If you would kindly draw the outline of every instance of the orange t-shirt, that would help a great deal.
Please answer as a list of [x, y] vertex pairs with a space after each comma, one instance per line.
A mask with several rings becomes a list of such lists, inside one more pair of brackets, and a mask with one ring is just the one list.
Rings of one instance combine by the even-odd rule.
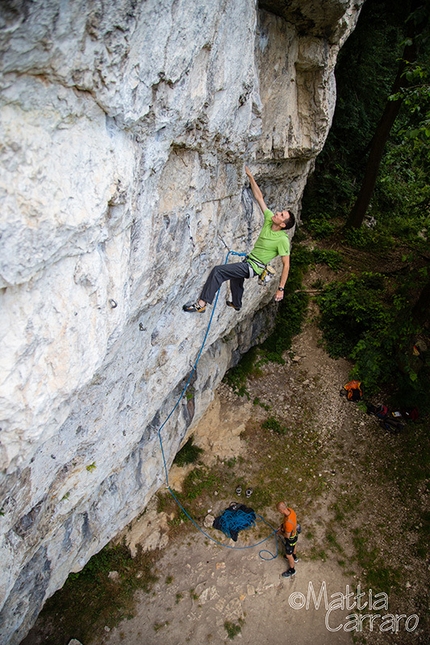
[[297, 519], [296, 514], [294, 510], [288, 507], [287, 507], [290, 512], [289, 516], [284, 518], [283, 524], [283, 528], [284, 534], [291, 533], [290, 537], [294, 537], [296, 533], [297, 523]]

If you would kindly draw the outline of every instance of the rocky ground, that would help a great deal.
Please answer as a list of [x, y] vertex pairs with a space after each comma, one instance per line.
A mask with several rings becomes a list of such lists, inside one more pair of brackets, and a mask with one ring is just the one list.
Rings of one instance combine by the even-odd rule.
[[[347, 382], [350, 365], [344, 360], [331, 360], [320, 345], [320, 333], [315, 323], [315, 306], [311, 304], [306, 325], [285, 357], [285, 365], [265, 364], [247, 383], [249, 398], [237, 396], [226, 384], [220, 387], [213, 404], [195, 432], [195, 443], [205, 449], [201, 459], [213, 471], [227, 463], [229, 467], [206, 493], [189, 502], [204, 534], [194, 529], [170, 538], [157, 563], [158, 580], [150, 596], [141, 594], [135, 616], [93, 640], [98, 645], [140, 644], [223, 643], [233, 638], [251, 645], [259, 645], [266, 639], [277, 645], [291, 639], [299, 645], [358, 642], [373, 644], [428, 642], [425, 624], [425, 601], [428, 570], [426, 561], [412, 556], [411, 544], [418, 539], [418, 526], [411, 527], [407, 504], [391, 471], [399, 466], [393, 457], [403, 437], [389, 435], [357, 405], [338, 395], [343, 384]], [[234, 500], [254, 507], [273, 527], [280, 522], [275, 503], [282, 498], [296, 509], [303, 528], [298, 550], [300, 559], [294, 579], [280, 577], [286, 566], [281, 553], [273, 560], [268, 552], [276, 555], [276, 543], [273, 536], [260, 546], [249, 547], [272, 533], [266, 524], [241, 533], [236, 544], [213, 529], [205, 528], [205, 513], [216, 516]], [[172, 469], [170, 486], [181, 489], [181, 478], [195, 466]], [[312, 599], [312, 588], [317, 596], [326, 586], [328, 603], [336, 602], [331, 613], [323, 597], [318, 609]], [[254, 487], [250, 499], [235, 496], [235, 484]], [[262, 430], [262, 425], [267, 418], [280, 420], [280, 428]], [[363, 594], [354, 606], [358, 584]], [[424, 493], [418, 504], [427, 503]]]
[[[324, 351], [316, 322], [317, 306], [311, 301], [306, 322], [282, 364], [264, 363], [248, 377], [246, 396], [239, 396], [225, 383], [218, 389], [214, 401], [194, 432], [194, 441], [203, 451], [197, 464], [172, 468], [168, 482], [197, 523], [198, 529], [181, 512], [168, 491], [161, 491], [146, 511], [123, 535], [134, 555], [142, 542], [154, 549], [157, 580], [149, 593], [137, 592], [134, 612], [115, 626], [95, 627], [91, 640], [92, 645], [181, 645], [187, 643], [219, 644], [231, 641], [259, 645], [267, 639], [273, 645], [282, 645], [291, 640], [299, 645], [357, 643], [372, 645], [428, 643], [428, 564], [419, 548], [422, 515], [429, 508], [425, 485], [408, 484], [404, 456], [420, 450], [420, 426], [408, 425], [402, 435], [389, 435], [358, 404], [349, 402], [338, 393], [349, 378], [350, 363], [331, 359]], [[275, 503], [283, 499], [296, 510], [304, 531], [299, 537], [297, 575], [289, 580], [281, 576], [287, 565], [277, 547], [272, 528], [280, 523]], [[234, 500], [250, 505], [262, 519], [255, 528], [242, 531], [236, 544], [211, 527], [212, 520]], [[43, 644], [43, 629], [26, 640], [26, 645]], [[235, 493], [237, 485], [254, 490], [249, 499]], [[311, 285], [315, 278], [311, 273], [306, 280]]]

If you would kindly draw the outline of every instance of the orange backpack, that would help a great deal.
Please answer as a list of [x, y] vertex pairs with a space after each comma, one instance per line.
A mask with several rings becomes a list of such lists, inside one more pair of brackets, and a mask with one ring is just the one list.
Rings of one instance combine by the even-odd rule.
[[343, 386], [346, 391], [346, 395], [348, 400], [353, 401], [357, 401], [361, 399], [363, 395], [363, 392], [361, 386], [361, 381], [354, 380], [347, 383]]

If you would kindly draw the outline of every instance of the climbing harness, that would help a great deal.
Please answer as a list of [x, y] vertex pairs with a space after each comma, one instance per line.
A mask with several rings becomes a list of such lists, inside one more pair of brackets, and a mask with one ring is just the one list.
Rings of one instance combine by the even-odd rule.
[[[170, 486], [167, 466], [161, 433], [163, 429], [174, 413], [185, 394], [190, 384], [200, 359], [208, 337], [217, 304], [220, 291], [218, 290], [214, 303], [211, 314], [202, 343], [191, 371], [183, 388], [174, 406], [158, 430], [158, 435], [163, 463], [166, 487], [180, 509], [199, 531], [206, 537], [220, 546], [227, 548], [239, 550], [253, 548], [267, 541], [274, 535], [276, 539], [276, 553], [274, 554], [267, 550], [260, 550], [259, 555], [261, 559], [268, 560], [275, 559], [278, 555], [277, 529], [276, 529], [260, 515], [256, 515], [256, 522], [261, 521], [271, 529], [270, 535], [254, 544], [238, 547], [224, 544], [214, 538], [200, 527], [194, 519], [186, 510], [181, 503]], [[234, 251], [228, 249], [224, 264], [228, 263], [230, 255], [246, 257], [247, 254]], [[271, 557], [263, 557], [263, 553], [267, 554]], [[223, 240], [224, 246], [227, 246]]]
[[275, 270], [270, 265], [266, 265], [262, 272], [259, 276], [258, 280], [258, 284], [261, 286], [266, 286], [273, 277], [275, 274]]
[[265, 264], [256, 258], [252, 254], [248, 254], [245, 259], [252, 268], [251, 262], [257, 266], [262, 269], [262, 273], [258, 277], [258, 284], [261, 286], [266, 286], [275, 274], [275, 270], [269, 264]]

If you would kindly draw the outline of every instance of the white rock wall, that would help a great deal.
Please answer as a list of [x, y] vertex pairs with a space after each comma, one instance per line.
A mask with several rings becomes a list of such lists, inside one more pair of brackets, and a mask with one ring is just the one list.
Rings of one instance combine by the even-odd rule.
[[[44, 601], [142, 510], [165, 477], [158, 431], [177, 400], [201, 346], [209, 316], [195, 317], [182, 313], [181, 304], [197, 295], [210, 266], [224, 261], [227, 248], [250, 251], [262, 219], [245, 186], [244, 163], [252, 167], [271, 208], [289, 206], [298, 211], [308, 173], [327, 136], [335, 104], [334, 66], [339, 48], [355, 23], [362, 0], [302, 0], [300, 10], [285, 14], [284, 3], [241, 0], [119, 0], [108, 4], [99, 0], [13, 0], [0, 8], [0, 421], [0, 642], [19, 643], [37, 616]], [[169, 466], [189, 425], [203, 414], [227, 368], [270, 329], [271, 308], [263, 310], [272, 294], [249, 282], [241, 314], [223, 307], [224, 290], [193, 383], [194, 401], [179, 404], [162, 430], [165, 459]]]

